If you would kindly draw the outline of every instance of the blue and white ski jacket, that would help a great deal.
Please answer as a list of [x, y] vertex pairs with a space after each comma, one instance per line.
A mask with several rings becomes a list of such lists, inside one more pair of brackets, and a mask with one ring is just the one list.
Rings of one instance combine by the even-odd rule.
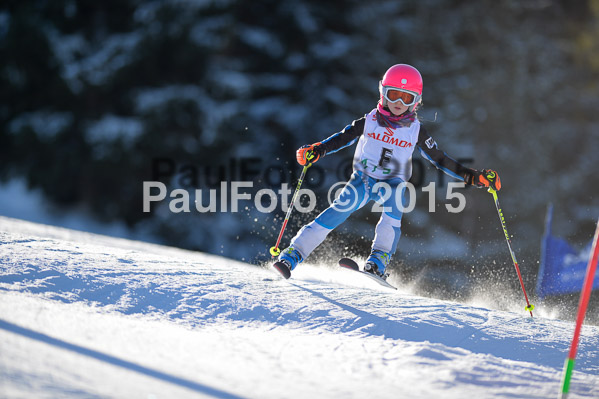
[[354, 158], [354, 170], [359, 170], [371, 177], [380, 180], [385, 180], [398, 177], [405, 181], [409, 180], [412, 174], [412, 156], [414, 149], [418, 148], [422, 156], [428, 160], [436, 167], [455, 179], [471, 184], [476, 173], [474, 170], [464, 166], [439, 149], [435, 141], [417, 119], [409, 127], [403, 126], [394, 127], [388, 126], [381, 126], [377, 121], [377, 108], [361, 118], [354, 121], [339, 132], [334, 134], [321, 142], [319, 149], [324, 150], [323, 155], [334, 153], [357, 142]]

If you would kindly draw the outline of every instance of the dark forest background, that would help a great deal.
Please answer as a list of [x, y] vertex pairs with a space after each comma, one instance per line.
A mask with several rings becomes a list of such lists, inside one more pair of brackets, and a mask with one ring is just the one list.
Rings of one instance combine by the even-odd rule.
[[[554, 204], [554, 232], [582, 248], [591, 238], [599, 211], [597, 165], [599, 146], [599, 1], [513, 0], [325, 1], [300, 0], [278, 1], [76, 1], [42, 1], [4, 1], [0, 7], [0, 182], [24, 181], [28, 189], [43, 193], [49, 213], [76, 212], [99, 222], [125, 224], [131, 236], [261, 264], [269, 260], [268, 249], [275, 242], [284, 214], [280, 206], [271, 214], [258, 213], [251, 201], [242, 202], [240, 212], [195, 212], [183, 213], [170, 212], [168, 198], [147, 213], [142, 212], [143, 181], [160, 180], [173, 189], [202, 190], [206, 202], [209, 189], [220, 190], [220, 181], [252, 181], [253, 192], [287, 183], [293, 188], [299, 172], [294, 153], [299, 146], [322, 140], [371, 110], [378, 99], [378, 81], [388, 67], [398, 62], [415, 65], [424, 77], [422, 121], [444, 151], [472, 167], [497, 169], [502, 179], [501, 204], [527, 286], [534, 292], [547, 205]], [[519, 287], [491, 196], [483, 190], [464, 189], [468, 207], [458, 215], [445, 211], [445, 191], [448, 180], [414, 153], [417, 209], [403, 219], [403, 236], [392, 266], [400, 277], [426, 294], [449, 298], [492, 297], [496, 305], [521, 300]], [[366, 257], [378, 215], [365, 210], [354, 215], [316, 251], [312, 260], [333, 263], [341, 255]], [[310, 214], [294, 214], [282, 244], [325, 207], [329, 186], [348, 177], [353, 147], [321, 160], [310, 170], [306, 185], [317, 192], [318, 208]], [[420, 188], [432, 181], [437, 189], [436, 212], [428, 213], [428, 197]]]

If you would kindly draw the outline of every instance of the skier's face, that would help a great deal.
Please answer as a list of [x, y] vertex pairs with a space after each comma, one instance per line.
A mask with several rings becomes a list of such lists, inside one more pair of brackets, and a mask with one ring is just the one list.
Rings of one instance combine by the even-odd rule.
[[388, 102], [388, 106], [390, 111], [395, 115], [398, 116], [402, 114], [407, 111], [409, 107], [404, 105], [401, 101], [398, 101], [394, 103]]

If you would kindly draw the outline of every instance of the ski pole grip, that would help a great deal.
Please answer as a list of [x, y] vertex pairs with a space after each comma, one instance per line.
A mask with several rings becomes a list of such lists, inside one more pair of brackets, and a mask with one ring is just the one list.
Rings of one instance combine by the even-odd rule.
[[496, 178], [496, 172], [492, 170], [488, 170], [485, 175], [485, 179], [486, 178], [490, 181], [495, 180]]
[[488, 191], [488, 192], [493, 193], [497, 191], [492, 187], [496, 187], [497, 183], [497, 179], [498, 177], [496, 172], [492, 170], [484, 170], [483, 172], [483, 176], [487, 181], [489, 186]]
[[316, 157], [313, 150], [310, 150], [306, 152], [306, 160], [308, 161], [307, 166], [311, 166], [312, 162], [309, 162]]

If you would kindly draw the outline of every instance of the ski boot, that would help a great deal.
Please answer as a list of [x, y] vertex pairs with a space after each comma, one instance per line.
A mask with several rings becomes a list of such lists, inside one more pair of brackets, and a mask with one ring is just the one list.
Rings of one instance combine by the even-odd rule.
[[390, 262], [390, 255], [387, 253], [380, 250], [372, 250], [372, 251], [366, 262], [364, 267], [364, 271], [370, 273], [374, 274], [380, 277], [384, 280], [386, 280], [390, 273], [385, 273], [387, 267]]
[[292, 247], [290, 247], [281, 252], [279, 256], [278, 261], [273, 264], [274, 268], [281, 273], [281, 274], [285, 279], [289, 279], [291, 275], [291, 271], [300, 263], [303, 261], [302, 255], [296, 250]]

